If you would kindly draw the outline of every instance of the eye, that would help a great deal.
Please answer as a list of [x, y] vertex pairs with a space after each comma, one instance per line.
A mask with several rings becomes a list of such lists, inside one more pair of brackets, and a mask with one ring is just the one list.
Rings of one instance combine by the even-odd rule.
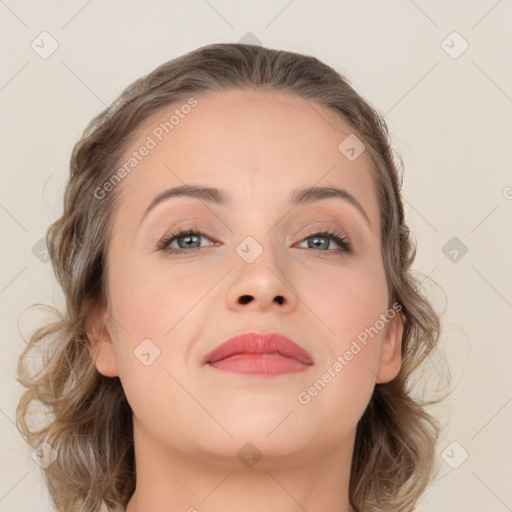
[[[347, 252], [351, 252], [351, 244], [347, 236], [333, 230], [324, 230], [320, 232], [312, 234], [305, 238], [304, 241], [308, 241], [308, 248], [313, 248], [328, 249], [320, 252], [329, 252], [337, 254]], [[332, 239], [341, 248], [333, 250], [328, 250], [331, 244]]]
[[[164, 237], [157, 245], [157, 250], [171, 254], [188, 253], [193, 252], [205, 246], [201, 244], [201, 238], [208, 240], [214, 244], [210, 236], [202, 232], [193, 225], [188, 227], [184, 227]], [[315, 252], [324, 252], [337, 254], [351, 252], [351, 244], [348, 237], [334, 230], [323, 230], [323, 231], [311, 234], [300, 243], [308, 242], [307, 248], [315, 248], [326, 249], [324, 250]], [[332, 240], [340, 248], [329, 250]], [[178, 246], [171, 247], [174, 242]]]
[[[193, 252], [201, 247], [201, 237], [211, 241], [209, 236], [201, 232], [196, 227], [184, 227], [168, 235], [158, 243], [157, 250], [163, 251], [167, 253], [176, 254], [176, 253]], [[170, 247], [175, 241], [178, 247]]]

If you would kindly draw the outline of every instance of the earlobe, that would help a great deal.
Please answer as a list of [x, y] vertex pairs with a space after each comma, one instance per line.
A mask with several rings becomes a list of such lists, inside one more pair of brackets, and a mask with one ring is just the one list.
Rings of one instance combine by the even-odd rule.
[[107, 326], [108, 314], [103, 308], [97, 307], [89, 316], [86, 320], [85, 325], [85, 332], [89, 341], [89, 352], [99, 373], [108, 377], [114, 377], [119, 375], [115, 353], [110, 332]]
[[404, 319], [400, 311], [387, 323], [382, 343], [379, 358], [379, 367], [378, 367], [376, 383], [385, 383], [394, 379], [398, 374], [400, 370], [402, 362], [401, 354]]

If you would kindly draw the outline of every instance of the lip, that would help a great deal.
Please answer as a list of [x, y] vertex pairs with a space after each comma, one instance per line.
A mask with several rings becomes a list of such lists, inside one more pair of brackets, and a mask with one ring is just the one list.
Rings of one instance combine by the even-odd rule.
[[278, 333], [269, 333], [247, 332], [233, 337], [221, 344], [205, 355], [202, 362], [220, 370], [242, 373], [274, 375], [279, 374], [297, 372], [306, 370], [313, 365], [313, 358], [309, 352], [288, 338]]

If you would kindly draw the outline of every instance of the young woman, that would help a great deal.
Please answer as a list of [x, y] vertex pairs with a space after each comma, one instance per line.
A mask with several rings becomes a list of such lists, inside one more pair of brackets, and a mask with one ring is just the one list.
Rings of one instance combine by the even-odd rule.
[[[35, 333], [20, 360], [20, 381], [28, 388], [18, 406], [18, 422], [26, 440], [48, 462], [43, 465], [50, 494], [59, 511], [193, 512], [270, 511], [346, 512], [411, 511], [432, 477], [439, 425], [410, 390], [411, 376], [437, 345], [440, 321], [410, 270], [416, 253], [404, 217], [399, 175], [383, 118], [337, 72], [313, 57], [243, 44], [211, 44], [168, 62], [129, 86], [114, 104], [92, 120], [73, 150], [62, 215], [47, 231], [47, 242], [56, 276], [67, 299], [67, 312]], [[31, 425], [27, 413], [32, 402], [44, 404], [52, 416], [42, 429]], [[31, 374], [26, 363], [36, 346], [46, 353], [42, 370]]]

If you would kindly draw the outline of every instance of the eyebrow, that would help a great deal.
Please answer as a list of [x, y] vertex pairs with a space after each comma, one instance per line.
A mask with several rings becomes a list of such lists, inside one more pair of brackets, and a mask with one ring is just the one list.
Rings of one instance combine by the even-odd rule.
[[[225, 190], [207, 186], [189, 184], [168, 189], [155, 196], [146, 209], [140, 220], [140, 224], [147, 215], [160, 203], [175, 197], [189, 197], [201, 200], [207, 202], [222, 205], [228, 205], [232, 202], [229, 195]], [[330, 186], [326, 187], [318, 187], [314, 186], [294, 191], [290, 198], [290, 203], [294, 206], [300, 206], [316, 202], [330, 198], [338, 198], [344, 200], [357, 209], [371, 227], [371, 222], [366, 212], [357, 199], [344, 189]]]

